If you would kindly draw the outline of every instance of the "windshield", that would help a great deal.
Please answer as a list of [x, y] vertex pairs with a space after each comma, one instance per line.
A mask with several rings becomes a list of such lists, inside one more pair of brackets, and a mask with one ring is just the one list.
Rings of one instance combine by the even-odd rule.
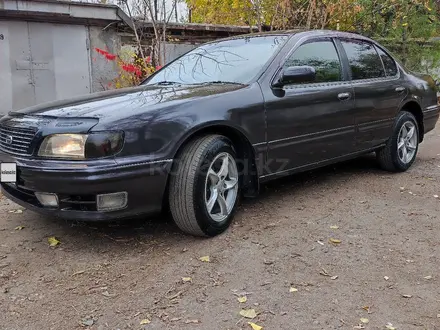
[[168, 65], [142, 84], [147, 85], [162, 83], [197, 84], [212, 82], [225, 82], [245, 84], [252, 80], [261, 69], [262, 67], [283, 44], [289, 36], [275, 35], [268, 36], [248, 37], [222, 41], [203, 45], [189, 52]]

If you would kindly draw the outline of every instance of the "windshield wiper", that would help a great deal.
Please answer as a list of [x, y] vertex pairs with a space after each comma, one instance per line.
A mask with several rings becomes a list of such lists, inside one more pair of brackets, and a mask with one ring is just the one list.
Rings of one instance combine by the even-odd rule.
[[181, 84], [181, 83], [173, 81], [162, 81], [158, 82], [150, 85], [157, 85], [166, 86], [170, 85]]
[[210, 81], [203, 83], [206, 84], [230, 84], [243, 85], [245, 84], [237, 82], [231, 81], [222, 81], [218, 80], [220, 81]]

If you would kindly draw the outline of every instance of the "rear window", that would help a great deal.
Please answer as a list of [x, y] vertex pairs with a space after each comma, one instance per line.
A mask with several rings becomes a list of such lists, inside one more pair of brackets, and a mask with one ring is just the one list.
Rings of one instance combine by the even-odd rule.
[[369, 43], [361, 41], [349, 40], [341, 40], [342, 44], [348, 58], [353, 80], [366, 79], [378, 78], [385, 77], [385, 72], [380, 58], [373, 45]]
[[378, 47], [376, 47], [378, 53], [382, 60], [385, 70], [387, 76], [396, 76], [398, 73], [397, 65], [393, 59], [381, 49]]

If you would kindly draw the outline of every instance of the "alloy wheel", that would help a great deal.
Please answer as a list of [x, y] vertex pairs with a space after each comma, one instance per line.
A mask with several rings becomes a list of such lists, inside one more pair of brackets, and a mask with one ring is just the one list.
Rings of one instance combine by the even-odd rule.
[[402, 126], [399, 132], [397, 141], [398, 157], [403, 163], [407, 164], [411, 162], [415, 156], [417, 150], [418, 140], [416, 127], [414, 123], [410, 121], [406, 121]]
[[207, 211], [210, 216], [214, 221], [219, 222], [224, 221], [231, 213], [235, 205], [238, 193], [238, 182], [239, 178], [237, 166], [235, 159], [228, 152], [222, 152], [216, 156], [209, 166], [205, 182], [205, 203]]

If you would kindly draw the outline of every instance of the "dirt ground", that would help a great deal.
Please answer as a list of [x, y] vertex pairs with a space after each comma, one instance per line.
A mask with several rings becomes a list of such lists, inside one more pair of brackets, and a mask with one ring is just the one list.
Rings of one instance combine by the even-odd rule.
[[[237, 214], [232, 228], [221, 236], [211, 239], [198, 239], [181, 234], [169, 219], [160, 219], [112, 224], [92, 224], [74, 223], [42, 217], [26, 210], [21, 213], [9, 213], [21, 208], [4, 198], [0, 202], [0, 329], [252, 329], [249, 321], [268, 329], [388, 329], [409, 330], [440, 329], [440, 199], [433, 196], [440, 195], [440, 124], [437, 129], [429, 134], [420, 149], [418, 159], [409, 172], [400, 174], [390, 174], [379, 170], [372, 156], [285, 179], [267, 185], [258, 199], [244, 201]], [[252, 321], [239, 315], [241, 309], [254, 309], [257, 315]], [[49, 248], [48, 239], [53, 235], [62, 243]], [[210, 263], [198, 259], [209, 255]], [[245, 296], [248, 301], [240, 303], [237, 299]]]

